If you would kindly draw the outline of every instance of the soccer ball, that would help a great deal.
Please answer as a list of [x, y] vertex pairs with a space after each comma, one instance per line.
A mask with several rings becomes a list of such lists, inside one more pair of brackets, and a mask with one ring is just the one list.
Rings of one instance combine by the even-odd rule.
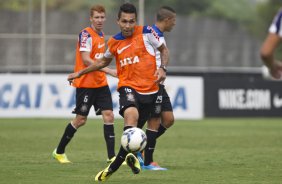
[[121, 138], [121, 144], [124, 149], [129, 152], [133, 152], [133, 153], [141, 151], [145, 148], [147, 141], [147, 137], [143, 130], [139, 128], [133, 127], [134, 128], [130, 128], [124, 131]]

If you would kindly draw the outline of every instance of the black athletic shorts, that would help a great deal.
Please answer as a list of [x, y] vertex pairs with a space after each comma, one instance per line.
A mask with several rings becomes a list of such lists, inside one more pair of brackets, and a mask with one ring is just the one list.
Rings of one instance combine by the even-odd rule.
[[154, 104], [154, 107], [152, 112], [151, 113], [151, 117], [160, 117], [161, 113], [161, 112], [168, 111], [173, 111], [171, 102], [167, 92], [164, 85], [160, 85], [159, 87], [160, 87], [158, 92], [157, 94], [157, 98]]
[[157, 95], [157, 93], [148, 95], [143, 95], [136, 92], [133, 88], [129, 87], [122, 87], [118, 89], [119, 95], [119, 100], [120, 108], [119, 113], [123, 118], [124, 114], [124, 111], [129, 107], [135, 107], [138, 109], [139, 115], [139, 119], [148, 119], [149, 116], [155, 102]]
[[158, 91], [156, 99], [152, 107], [151, 109], [150, 107], [151, 112], [150, 110], [149, 116], [140, 116], [138, 122], [138, 128], [143, 128], [143, 127], [148, 120], [148, 119], [152, 117], [153, 118], [157, 118], [161, 116], [161, 112], [170, 111], [172, 112], [173, 110], [171, 102], [167, 92], [164, 85], [160, 85], [159, 87], [159, 91]]
[[113, 110], [113, 106], [111, 94], [109, 87], [110, 86], [103, 86], [105, 87], [95, 88], [76, 88], [76, 106], [72, 113], [84, 116], [88, 116], [91, 107], [94, 106], [95, 111], [96, 115], [101, 115], [101, 111], [106, 110]]

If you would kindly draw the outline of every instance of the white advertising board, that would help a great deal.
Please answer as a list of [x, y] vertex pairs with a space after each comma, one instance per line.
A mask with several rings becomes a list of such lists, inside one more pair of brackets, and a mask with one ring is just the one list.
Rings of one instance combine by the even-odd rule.
[[[0, 74], [0, 118], [9, 117], [73, 117], [75, 116], [71, 113], [75, 105], [75, 88], [71, 87], [66, 80], [67, 74]], [[176, 77], [168, 76], [166, 80], [166, 88], [171, 100], [176, 120], [177, 119], [199, 119], [203, 118], [203, 79], [200, 77]], [[118, 103], [118, 92], [116, 91], [117, 79], [108, 76], [109, 85], [113, 96], [113, 101], [115, 117], [122, 118], [118, 113], [119, 106]], [[93, 110], [91, 110], [89, 116], [90, 117], [96, 117]]]

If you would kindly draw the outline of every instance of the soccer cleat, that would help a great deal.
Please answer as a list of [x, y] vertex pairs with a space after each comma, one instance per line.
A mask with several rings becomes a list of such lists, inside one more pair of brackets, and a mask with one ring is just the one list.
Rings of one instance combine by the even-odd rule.
[[52, 157], [58, 161], [63, 164], [67, 163], [71, 163], [68, 159], [66, 155], [67, 154], [58, 154], [56, 153], [57, 149], [55, 149], [52, 154]]
[[108, 167], [98, 173], [95, 177], [95, 181], [106, 181], [108, 178], [109, 180], [109, 178], [113, 173], [110, 169], [109, 167], [110, 165]]
[[[110, 160], [108, 157], [107, 162], [108, 163], [112, 163], [116, 158], [116, 156], [112, 157]], [[126, 164], [125, 160], [122, 164], [122, 165], [126, 165]]]
[[144, 166], [144, 162], [142, 153], [141, 152], [137, 152], [137, 158], [139, 162], [141, 167]]
[[141, 170], [141, 168], [140, 164], [138, 160], [135, 156], [134, 154], [130, 153], [128, 154], [127, 155], [125, 160], [127, 164], [131, 169], [134, 174], [138, 174]]
[[169, 170], [167, 168], [163, 168], [159, 166], [157, 162], [151, 162], [150, 164], [146, 166], [147, 165], [143, 165], [142, 168], [142, 170], [160, 170], [164, 171], [165, 170]]

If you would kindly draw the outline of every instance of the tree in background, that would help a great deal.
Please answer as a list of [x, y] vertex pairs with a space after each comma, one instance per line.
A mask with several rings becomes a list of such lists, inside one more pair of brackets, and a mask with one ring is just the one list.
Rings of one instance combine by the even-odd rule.
[[227, 20], [239, 23], [248, 23], [252, 21], [252, 18], [256, 17], [255, 16], [255, 6], [253, 2], [249, 0], [235, 0], [237, 1], [231, 0], [213, 0], [209, 7], [208, 7], [204, 13], [204, 15], [217, 18], [223, 19], [227, 19]]
[[[261, 39], [266, 35], [267, 28], [278, 9], [282, 4], [281, 0], [211, 0], [163, 0], [159, 1], [153, 0], [145, 0], [145, 7], [146, 13], [148, 12], [152, 14], [162, 5], [167, 5], [172, 7], [176, 10], [178, 15], [187, 16], [205, 16], [212, 17], [216, 19], [224, 19], [239, 24], [244, 27], [253, 35]], [[69, 11], [75, 11], [88, 9], [91, 5], [100, 3], [105, 6], [109, 13], [114, 10], [117, 10], [122, 3], [127, 1], [133, 3], [138, 7], [138, 0], [63, 0], [46, 0], [48, 10]], [[0, 0], [0, 9], [15, 11], [40, 10], [41, 4], [41, 0]]]
[[212, 1], [208, 0], [166, 0], [157, 1], [151, 0], [145, 0], [145, 9], [150, 12], [155, 12], [159, 7], [163, 5], [167, 5], [172, 7], [176, 10], [177, 14], [184, 15], [189, 15], [200, 12], [200, 13], [203, 12], [211, 5]]
[[[103, 4], [106, 8], [110, 10], [110, 9], [114, 8], [122, 2], [122, 0], [71, 0], [46, 0], [47, 9], [53, 10], [68, 11], [75, 11], [83, 9], [88, 9], [94, 4]], [[3, 9], [15, 11], [26, 11], [31, 7], [35, 10], [40, 10], [41, 5], [42, 1], [40, 0], [1, 0], [0, 3], [0, 9]]]

